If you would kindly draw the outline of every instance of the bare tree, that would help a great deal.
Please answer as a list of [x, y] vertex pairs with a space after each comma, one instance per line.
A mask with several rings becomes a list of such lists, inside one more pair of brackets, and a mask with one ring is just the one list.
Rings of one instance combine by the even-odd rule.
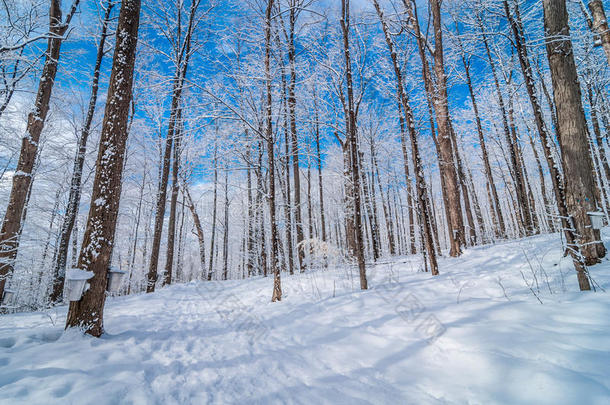
[[167, 189], [172, 151], [172, 146], [176, 131], [177, 117], [190, 59], [192, 55], [192, 45], [193, 33], [196, 23], [196, 13], [201, 0], [192, 0], [186, 32], [182, 40], [182, 32], [181, 17], [182, 7], [179, 3], [177, 24], [173, 52], [175, 70], [173, 78], [172, 98], [170, 110], [170, 114], [162, 163], [162, 172], [157, 195], [157, 203], [155, 215], [155, 222], [148, 276], [147, 292], [153, 292], [157, 279], [158, 260], [167, 195]]
[[569, 225], [575, 236], [568, 248], [574, 257], [580, 290], [590, 290], [590, 285], [584, 264], [591, 265], [599, 262], [606, 252], [600, 240], [600, 232], [592, 228], [588, 213], [599, 209], [595, 194], [595, 183], [592, 177], [593, 165], [589, 152], [587, 130], [580, 87], [574, 59], [565, 0], [543, 0], [547, 55], [551, 72], [554, 99], [556, 104], [559, 139], [565, 176], [565, 201], [569, 215]]
[[353, 200], [352, 206], [353, 212], [347, 213], [348, 216], [352, 216], [354, 221], [354, 229], [355, 249], [354, 254], [356, 257], [359, 269], [360, 287], [364, 290], [368, 288], [364, 254], [364, 246], [362, 226], [360, 179], [359, 155], [356, 122], [356, 115], [353, 90], [352, 67], [349, 38], [350, 36], [350, 4], [349, 0], [342, 0], [341, 5], [341, 17], [340, 21], [343, 39], [343, 50], [345, 62], [346, 82], [347, 92], [346, 142], [349, 152], [350, 166], [350, 180], [353, 192], [352, 196]]
[[[431, 273], [435, 275], [439, 274], [432, 234], [431, 224], [426, 184], [419, 151], [419, 145], [412, 112], [409, 103], [404, 87], [402, 73], [393, 41], [382, 10], [377, 0], [373, 0], [378, 15], [380, 20], [394, 69], [396, 80], [397, 95], [404, 114], [404, 121], [409, 133], [411, 144], [411, 155], [416, 178], [417, 200], [420, 223], [421, 235], [425, 249], [427, 259], [430, 263]], [[401, 139], [403, 146], [403, 156], [406, 142], [403, 135]], [[405, 175], [410, 182], [407, 169], [405, 167]], [[407, 165], [406, 159], [404, 164]]]
[[592, 15], [592, 28], [596, 31], [599, 36], [599, 40], [606, 54], [607, 59], [610, 66], [610, 30], [603, 5], [602, 0], [592, 0], [587, 4], [590, 10]]
[[107, 0], [105, 8], [100, 37], [97, 51], [91, 88], [91, 94], [84, 123], [78, 143], [73, 168], [67, 207], [60, 233], [60, 240], [53, 272], [53, 286], [50, 298], [51, 304], [62, 300], [66, 265], [70, 239], [75, 222], [78, 215], [78, 208], [80, 203], [83, 169], [86, 153], [86, 147], [94, 116], [97, 102], [100, 75], [103, 58], [107, 50], [104, 49], [111, 17], [111, 12], [115, 4], [113, 0]]
[[78, 264], [78, 268], [95, 273], [93, 278], [89, 280], [90, 288], [86, 291], [81, 300], [71, 302], [66, 322], [66, 327], [81, 327], [88, 334], [99, 338], [103, 332], [103, 313], [106, 295], [107, 275], [114, 245], [115, 231], [122, 185], [122, 175], [127, 135], [127, 126], [131, 100], [140, 11], [140, 0], [123, 0], [118, 22], [114, 55], [97, 161], [89, 214]]
[[61, 2], [57, 0], [51, 0], [49, 15], [49, 33], [43, 70], [39, 82], [33, 110], [29, 113], [28, 118], [26, 133], [22, 139], [21, 150], [16, 170], [12, 179], [12, 186], [9, 201], [0, 232], [0, 298], [3, 294], [7, 278], [12, 274], [19, 247], [19, 238], [23, 222], [25, 218], [27, 199], [31, 189], [33, 169], [37, 158], [40, 138], [49, 109], [49, 104], [56, 75], [60, 56], [60, 50], [66, 32], [79, 4], [79, 0], [74, 1], [64, 21], [62, 18]]

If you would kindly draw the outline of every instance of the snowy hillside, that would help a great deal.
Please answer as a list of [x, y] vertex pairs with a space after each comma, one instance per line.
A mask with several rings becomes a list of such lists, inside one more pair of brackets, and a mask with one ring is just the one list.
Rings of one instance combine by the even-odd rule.
[[356, 269], [341, 267], [293, 276], [283, 276], [284, 301], [271, 304], [272, 278], [170, 286], [152, 294], [108, 299], [105, 318], [106, 333], [100, 340], [71, 331], [63, 334], [66, 307], [44, 313], [17, 314], [0, 317], [0, 402], [4, 404], [115, 404], [119, 403], [152, 404], [437, 404], [533, 403], [538, 404], [610, 404], [610, 266], [607, 261], [591, 270], [594, 281], [607, 292], [579, 292], [570, 260], [561, 257], [558, 235], [548, 235], [467, 250], [460, 259], [441, 258], [438, 278], [418, 271], [420, 258], [408, 257], [369, 268], [370, 290], [359, 291]]

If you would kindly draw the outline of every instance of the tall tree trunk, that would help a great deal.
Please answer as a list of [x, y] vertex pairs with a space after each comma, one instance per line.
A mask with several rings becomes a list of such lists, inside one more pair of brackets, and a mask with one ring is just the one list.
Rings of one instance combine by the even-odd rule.
[[106, 7], [97, 52], [91, 89], [91, 93], [87, 113], [78, 143], [73, 168], [68, 202], [60, 233], [60, 240], [53, 272], [53, 286], [50, 300], [51, 304], [62, 300], [66, 265], [70, 239], [76, 218], [78, 215], [78, 208], [80, 203], [82, 174], [86, 151], [86, 146], [95, 111], [97, 100], [99, 84], [99, 80], [104, 53], [105, 42], [108, 35], [108, 26], [110, 22], [110, 17], [114, 4], [111, 0], [107, 0]]
[[[155, 221], [149, 269], [147, 276], [147, 293], [154, 292], [158, 276], [157, 272], [159, 255], [163, 226], [167, 196], [167, 187], [169, 176], [169, 168], [171, 161], [172, 145], [177, 131], [176, 127], [182, 94], [185, 80], [191, 55], [191, 46], [192, 34], [195, 23], [195, 14], [200, 0], [194, 0], [191, 4], [187, 32], [184, 38], [184, 42], [177, 44], [176, 53], [177, 53], [175, 62], [176, 68], [173, 79], [172, 99], [164, 152], [163, 156], [161, 174], [157, 196], [157, 201], [155, 215]], [[178, 39], [180, 38], [182, 27], [178, 23]]]
[[378, 180], [377, 182], [382, 202], [382, 208], [386, 225], [386, 229], [388, 237], [388, 246], [390, 255], [392, 256], [396, 254], [396, 244], [391, 216], [389, 209], [389, 202], [385, 197], [381, 180], [379, 172], [377, 160], [374, 152], [372, 156], [373, 160], [373, 164], [375, 168], [375, 174]]
[[467, 185], [472, 197], [473, 204], [475, 216], [482, 236], [485, 232], [485, 227], [481, 208], [478, 197], [476, 191], [471, 171], [467, 161], [465, 161], [464, 164], [466, 169], [467, 179]]
[[210, 246], [209, 263], [207, 279], [211, 281], [214, 271], [215, 243], [216, 235], [217, 219], [217, 215], [218, 173], [218, 165], [217, 148], [216, 139], [214, 149], [213, 163], [214, 165], [213, 190], [213, 201], [212, 224]]
[[509, 167], [515, 182], [515, 189], [518, 205], [517, 210], [519, 221], [525, 227], [528, 222], [525, 217], [529, 211], [527, 197], [523, 175], [516, 153], [516, 150], [512, 137], [507, 114], [507, 110], [500, 86], [495, 64], [492, 55], [488, 39], [481, 18], [477, 14], [477, 22], [481, 33], [481, 37], [485, 48], [486, 54], [492, 74], [494, 85], [497, 95], [502, 119], [503, 129], [505, 140], [509, 149], [510, 162]]
[[[176, 263], [176, 280], [179, 282], [183, 282], [186, 280], [184, 276], [183, 265], [184, 243], [185, 232], [184, 231], [185, 205], [186, 196], [182, 193], [182, 200], [180, 208], [180, 226], [178, 232], [179, 238], [178, 243], [178, 247]], [[192, 279], [190, 273], [188, 281]]]
[[282, 76], [282, 84], [285, 101], [284, 128], [285, 136], [285, 156], [284, 167], [286, 179], [285, 180], [286, 185], [284, 193], [285, 203], [285, 207], [284, 212], [286, 224], [285, 228], [286, 238], [287, 254], [289, 274], [294, 274], [294, 253], [292, 227], [293, 229], [292, 213], [290, 167], [290, 160], [291, 156], [290, 149], [291, 141], [289, 135], [289, 125], [287, 95], [287, 87], [285, 84], [285, 79], [283, 74]]
[[327, 240], [325, 217], [324, 204], [323, 180], [322, 169], [322, 163], [320, 143], [319, 118], [318, 114], [317, 95], [314, 86], [314, 103], [315, 125], [316, 159], [317, 157], [318, 183], [319, 199], [320, 209], [321, 229], [322, 237], [322, 241], [326, 242]]
[[[537, 98], [533, 72], [528, 54], [523, 26], [518, 5], [515, 1], [512, 13], [507, 0], [504, 0], [503, 2], [506, 15], [512, 28], [516, 48], [517, 48], [519, 60], [527, 91], [533, 112], [534, 116], [534, 120], [541, 139], [550, 139], [546, 125], [542, 116], [542, 108]], [[562, 203], [560, 200], [558, 204]]]
[[176, 221], [178, 190], [178, 181], [180, 166], [180, 145], [182, 134], [182, 109], [179, 108], [176, 119], [177, 119], [176, 127], [174, 133], [173, 161], [172, 164], [172, 184], [170, 202], [170, 212], [168, 222], [168, 234], [166, 256], [165, 271], [163, 285], [168, 285], [172, 283], [172, 277], [174, 257], [176, 229]]
[[64, 22], [62, 21], [61, 0], [51, 0], [49, 12], [49, 36], [43, 70], [39, 82], [33, 109], [28, 116], [26, 132], [22, 139], [20, 154], [16, 169], [12, 178], [12, 185], [7, 208], [0, 231], [0, 298], [2, 297], [7, 279], [12, 275], [19, 247], [20, 234], [27, 212], [26, 208], [28, 196], [32, 185], [32, 174], [38, 154], [38, 148], [41, 135], [49, 109], [49, 104], [56, 75], [60, 56], [60, 50], [66, 31], [80, 1], [75, 0]]
[[431, 271], [433, 275], [438, 275], [438, 268], [432, 232], [431, 216], [428, 201], [427, 188], [420, 156], [419, 151], [419, 146], [413, 116], [403, 84], [402, 74], [395, 50], [393, 41], [391, 37], [382, 11], [377, 0], [373, 0], [378, 15], [380, 19], [396, 77], [396, 82], [397, 94], [402, 107], [405, 123], [408, 130], [411, 143], [411, 154], [414, 171], [416, 178], [416, 185], [419, 221], [422, 232], [422, 239], [425, 250], [426, 257], [430, 264]]
[[[307, 199], [308, 233], [308, 237], [310, 241], [315, 238], [314, 231], [314, 221], [312, 208], [313, 204], [312, 205], [311, 176], [311, 152], [308, 144], [307, 153], [308, 151], [307, 166]], [[311, 251], [308, 252], [311, 253]]]
[[442, 189], [445, 208], [450, 246], [450, 255], [454, 257], [461, 255], [464, 241], [464, 228], [461, 208], [460, 193], [455, 165], [455, 158], [451, 140], [450, 127], [451, 123], [448, 104], [447, 83], [444, 65], [440, 4], [440, 0], [430, 0], [429, 4], [432, 17], [435, 49], [433, 55], [434, 79], [429, 69], [423, 34], [420, 32], [416, 1], [412, 0], [410, 6], [407, 0], [402, 0], [410, 17], [417, 41], [420, 57], [422, 62], [425, 88], [428, 96], [428, 102], [432, 104], [435, 114], [438, 134], [437, 141], [437, 147]]
[[414, 215], [412, 181], [410, 174], [408, 153], [407, 148], [406, 131], [402, 103], [400, 99], [400, 95], [399, 93], [398, 107], [400, 130], [401, 147], [403, 159], [403, 165], [407, 190], [407, 200], [409, 224], [409, 246], [411, 254], [416, 254], [415, 228]]
[[354, 199], [354, 189], [350, 174], [351, 166], [351, 161], [350, 146], [347, 140], [341, 144], [343, 157], [344, 194], [344, 203], [343, 210], [345, 217], [345, 233], [347, 250], [349, 255], [355, 256], [357, 248], [355, 234], [355, 218], [353, 214], [354, 208], [353, 209]]
[[473, 109], [482, 156], [485, 174], [490, 193], [488, 193], [490, 209], [494, 218], [494, 230], [496, 236], [504, 237], [506, 233], [504, 219], [502, 213], [499, 199], [489, 160], [487, 149], [476, 98], [470, 73], [470, 63], [466, 58], [458, 31], [458, 42], [460, 50], [461, 59], [463, 64], [470, 97]]
[[380, 227], [378, 218], [377, 197], [375, 188], [376, 178], [375, 173], [375, 168], [373, 156], [374, 156], [375, 145], [372, 138], [371, 140], [370, 147], [371, 147], [370, 160], [370, 201], [372, 209], [372, 219], [374, 223], [375, 234], [374, 235], [379, 253], [380, 255], [383, 249], [381, 244]]
[[581, 92], [570, 37], [565, 0], [543, 0], [547, 55], [549, 63], [557, 112], [559, 138], [562, 154], [562, 159], [565, 176], [565, 197], [571, 223], [576, 235], [572, 244], [568, 246], [574, 258], [580, 290], [589, 290], [590, 286], [586, 269], [582, 264], [581, 259], [588, 265], [597, 263], [606, 253], [603, 244], [599, 242], [600, 232], [592, 228], [587, 213], [598, 209], [595, 197], [595, 184], [591, 175], [593, 167], [588, 148], [586, 124], [581, 98]]
[[121, 181], [127, 136], [127, 124], [131, 101], [140, 11], [140, 0], [123, 0], [118, 22], [116, 43], [101, 136], [89, 214], [78, 264], [78, 268], [95, 273], [89, 281], [90, 287], [84, 294], [81, 300], [71, 302], [65, 327], [82, 327], [87, 334], [98, 337], [103, 333], [103, 313], [106, 294], [107, 274], [113, 250], [115, 229], [118, 214], [121, 191]]
[[135, 263], [136, 254], [138, 241], [138, 236], [141, 219], [142, 206], [144, 190], [146, 182], [146, 178], [148, 173], [147, 169], [146, 160], [145, 162], [143, 172], [142, 184], [140, 188], [136, 217], [134, 236], [132, 250], [132, 254], [128, 269], [128, 285], [127, 294], [129, 295], [131, 292], [132, 279]]
[[345, 62], [345, 67], [347, 94], [347, 116], [346, 141], [349, 149], [350, 157], [351, 181], [353, 189], [353, 212], [349, 214], [353, 215], [356, 247], [355, 255], [358, 264], [361, 290], [368, 289], [364, 253], [364, 245], [362, 229], [361, 204], [360, 177], [360, 170], [358, 162], [358, 147], [356, 121], [356, 115], [354, 103], [353, 84], [351, 58], [349, 41], [350, 29], [350, 4], [349, 0], [341, 0], [341, 14], [340, 23], [343, 36], [343, 50]]
[[265, 55], [264, 59], [265, 73], [265, 86], [266, 90], [265, 101], [265, 132], [264, 136], [266, 141], [268, 160], [268, 198], [270, 215], [271, 243], [271, 270], [274, 276], [274, 282], [272, 298], [272, 302], [281, 301], [282, 296], [280, 272], [278, 261], [278, 241], [276, 217], [275, 173], [274, 140], [272, 122], [272, 94], [271, 59], [271, 42], [272, 16], [273, 0], [268, 0], [266, 9], [264, 33], [265, 37]]
[[452, 142], [458, 177], [464, 202], [464, 212], [465, 210], [468, 225], [469, 245], [477, 245], [477, 224], [475, 223], [472, 210], [467, 182], [468, 180], [464, 170], [460, 151], [458, 145], [456, 136], [452, 125], [450, 125], [451, 140]]
[[225, 168], [224, 191], [224, 209], [223, 244], [223, 280], [228, 280], [228, 255], [229, 251], [228, 247], [229, 225], [229, 209], [228, 186], [228, 169]]
[[[254, 241], [255, 237], [254, 234], [256, 227], [256, 223], [254, 203], [252, 188], [252, 171], [251, 166], [253, 165], [251, 161], [251, 151], [252, 147], [248, 143], [246, 153], [246, 160], [248, 165], [247, 174], [247, 180], [248, 216], [247, 264], [247, 273], [248, 277], [253, 276], [255, 255], [254, 250]], [[246, 131], [246, 137], [248, 137], [248, 133]]]
[[297, 250], [298, 252], [299, 266], [301, 273], [305, 270], [304, 264], [305, 252], [301, 245], [304, 237], [303, 229], [301, 203], [301, 194], [300, 179], [299, 160], [298, 141], [296, 125], [296, 96], [295, 92], [296, 88], [296, 53], [294, 40], [296, 17], [296, 6], [292, 4], [289, 11], [289, 30], [288, 53], [290, 76], [288, 88], [288, 97], [287, 101], [290, 120], [291, 152], [293, 168], [294, 190], [294, 208]]
[[[359, 151], [359, 164], [362, 170], [361, 177], [365, 209], [371, 232], [370, 239], [374, 262], [379, 258], [379, 246], [378, 231], [376, 227], [376, 223], [371, 198], [371, 193], [369, 189], [364, 162], [363, 152]], [[373, 141], [371, 138], [371, 145]]]
[[200, 270], [201, 274], [200, 278], [204, 279], [206, 269], [205, 268], [205, 242], [203, 229], [201, 224], [200, 219], [186, 183], [184, 183], [182, 187], [182, 191], [186, 198], [186, 202], [193, 218], [193, 222], [195, 227], [199, 245], [200, 266]]
[[610, 166], [608, 163], [606, 152], [603, 143], [603, 139], [602, 135], [596, 106], [594, 102], [593, 93], [590, 83], [587, 86], [587, 96], [590, 108], [591, 120], [594, 135], [600, 158], [600, 162], [603, 169], [606, 180], [610, 183]]
[[533, 139], [531, 135], [528, 132], [528, 138], [536, 161], [538, 172], [540, 179], [541, 192], [544, 206], [545, 221], [551, 232], [554, 232], [554, 227], [553, 222], [548, 220], [547, 210], [552, 209], [548, 200], [546, 184], [545, 180], [544, 173], [540, 158]]
[[602, 46], [606, 54], [607, 59], [610, 66], [610, 31], [603, 4], [602, 0], [593, 0], [588, 3], [588, 6], [591, 12], [593, 21], [593, 30], [599, 34], [600, 40]]

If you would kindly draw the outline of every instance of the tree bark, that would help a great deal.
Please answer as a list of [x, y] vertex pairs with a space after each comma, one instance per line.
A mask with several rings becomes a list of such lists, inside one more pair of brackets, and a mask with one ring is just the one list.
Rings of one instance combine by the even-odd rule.
[[53, 272], [53, 286], [50, 298], [51, 303], [61, 301], [63, 294], [66, 265], [70, 239], [76, 218], [78, 214], [78, 209], [80, 202], [82, 173], [86, 151], [86, 146], [95, 111], [97, 100], [101, 67], [104, 54], [104, 48], [108, 32], [108, 26], [110, 22], [110, 17], [114, 4], [112, 1], [107, 1], [97, 52], [91, 89], [91, 93], [87, 113], [77, 147], [77, 152], [74, 161], [68, 202], [60, 233], [60, 240]]
[[60, 56], [60, 50], [66, 31], [80, 1], [75, 0], [64, 22], [62, 21], [61, 0], [51, 0], [49, 12], [49, 28], [50, 36], [48, 40], [44, 66], [39, 82], [33, 109], [28, 116], [26, 132], [22, 139], [20, 155], [15, 172], [12, 179], [12, 185], [7, 208], [0, 232], [0, 299], [3, 295], [7, 279], [12, 275], [19, 247], [20, 234], [27, 212], [26, 207], [32, 184], [33, 171], [38, 154], [38, 148], [41, 135], [49, 109], [49, 104], [56, 75]]
[[265, 25], [264, 29], [265, 41], [265, 54], [264, 58], [265, 76], [265, 87], [266, 91], [265, 100], [265, 132], [264, 137], [266, 142], [268, 159], [268, 199], [270, 215], [271, 243], [271, 270], [274, 276], [274, 281], [272, 298], [271, 302], [281, 301], [282, 297], [280, 271], [278, 263], [278, 240], [276, 218], [275, 171], [275, 161], [274, 142], [272, 116], [272, 94], [271, 59], [271, 37], [273, 0], [268, 0], [265, 16]]
[[343, 50], [345, 62], [345, 68], [347, 92], [347, 114], [346, 142], [348, 146], [350, 157], [351, 181], [353, 189], [353, 212], [347, 215], [353, 215], [354, 220], [355, 246], [356, 247], [355, 256], [358, 264], [361, 290], [368, 289], [364, 253], [364, 245], [362, 229], [361, 204], [360, 177], [360, 170], [358, 162], [358, 147], [356, 121], [356, 114], [354, 104], [353, 84], [351, 58], [349, 41], [350, 29], [350, 4], [349, 0], [341, 0], [341, 15], [340, 22], [343, 38]]
[[595, 184], [591, 175], [593, 167], [588, 148], [587, 132], [580, 87], [570, 37], [565, 0], [543, 0], [547, 55], [551, 72], [554, 98], [557, 110], [558, 127], [565, 178], [565, 197], [571, 223], [576, 234], [572, 245], [568, 246], [574, 258], [580, 289], [585, 290], [591, 289], [586, 269], [581, 263], [579, 257], [588, 265], [598, 263], [605, 254], [605, 248], [600, 241], [600, 232], [592, 228], [587, 213], [598, 209], [595, 197]]
[[419, 146], [413, 116], [403, 84], [402, 74], [393, 42], [382, 11], [377, 0], [374, 0], [374, 4], [381, 23], [395, 73], [397, 93], [403, 110], [405, 123], [408, 130], [411, 143], [411, 154], [413, 166], [416, 178], [416, 185], [418, 209], [420, 220], [420, 225], [422, 232], [422, 237], [426, 258], [429, 261], [432, 274], [437, 276], [438, 272], [438, 268], [433, 238], [430, 211], [428, 201], [427, 188], [420, 156], [419, 151]]
[[437, 146], [439, 165], [447, 223], [450, 247], [450, 256], [456, 257], [461, 255], [464, 241], [464, 229], [458, 181], [455, 165], [455, 160], [450, 131], [450, 119], [447, 89], [447, 83], [444, 65], [440, 4], [440, 0], [429, 0], [434, 36], [434, 45], [433, 62], [434, 78], [429, 70], [423, 35], [420, 31], [415, 0], [411, 0], [412, 5], [408, 5], [408, 0], [402, 0], [412, 21], [412, 26], [415, 31], [419, 52], [423, 68], [424, 83], [428, 97], [428, 101], [433, 105], [437, 127]]
[[485, 174], [490, 193], [488, 192], [490, 209], [497, 222], [494, 220], [494, 229], [496, 236], [504, 237], [506, 233], [504, 219], [502, 213], [499, 199], [489, 160], [485, 138], [483, 132], [479, 111], [470, 73], [470, 64], [466, 59], [461, 43], [458, 37], [461, 54], [461, 57], [465, 72], [466, 80], [469, 89], [469, 93], [473, 109], [481, 151]]
[[516, 153], [515, 146], [512, 139], [511, 132], [507, 115], [507, 111], [502, 93], [500, 87], [498, 76], [487, 36], [484, 29], [483, 22], [477, 14], [477, 21], [481, 33], [481, 37], [485, 48], [486, 54], [491, 70], [498, 99], [502, 119], [503, 129], [505, 140], [509, 149], [510, 162], [509, 166], [511, 174], [514, 178], [515, 184], [515, 191], [518, 204], [517, 214], [519, 221], [523, 226], [527, 226], [527, 218], [528, 208], [527, 197], [523, 175]]
[[224, 191], [224, 207], [223, 246], [223, 280], [228, 280], [228, 255], [229, 251], [228, 247], [229, 233], [229, 208], [228, 185], [228, 170], [229, 169], [225, 168]]
[[606, 55], [609, 66], [610, 64], [610, 31], [608, 23], [603, 5], [602, 0], [593, 0], [588, 3], [588, 6], [591, 12], [593, 21], [593, 30], [597, 32], [600, 38], [600, 41]]
[[201, 224], [200, 219], [187, 185], [184, 183], [182, 187], [183, 194], [185, 195], [187, 204], [193, 218], [193, 222], [195, 227], [199, 245], [201, 279], [204, 279], [205, 273], [205, 240], [204, 235], [203, 228]]
[[296, 125], [296, 53], [294, 39], [296, 19], [296, 5], [292, 4], [289, 11], [289, 30], [288, 53], [290, 76], [288, 88], [288, 97], [287, 101], [290, 120], [291, 150], [293, 169], [294, 191], [294, 211], [295, 219], [296, 239], [299, 263], [299, 268], [302, 273], [305, 269], [304, 263], [305, 257], [305, 252], [301, 245], [304, 237], [302, 218], [299, 160], [298, 141]]
[[103, 314], [106, 292], [108, 267], [110, 263], [114, 244], [114, 236], [120, 201], [123, 165], [127, 135], [127, 124], [131, 101], [140, 11], [140, 0], [124, 0], [120, 11], [112, 70], [108, 90], [108, 99], [105, 110], [89, 214], [78, 264], [79, 269], [91, 271], [95, 274], [89, 281], [90, 287], [84, 294], [81, 300], [71, 302], [65, 327], [82, 327], [87, 334], [98, 337], [103, 333]]
[[[147, 278], [147, 294], [154, 291], [158, 275], [157, 273], [159, 252], [164, 220], [167, 195], [167, 188], [173, 143], [176, 131], [177, 117], [184, 84], [187, 72], [191, 54], [190, 50], [191, 46], [192, 34], [195, 22], [195, 14], [200, 1], [196, 0], [191, 3], [187, 32], [183, 42], [178, 44], [176, 50], [176, 68], [173, 79], [172, 99], [164, 152], [163, 156], [161, 174], [157, 195], [157, 199], [151, 256]], [[178, 23], [178, 39], [180, 38], [182, 27]]]
[[409, 250], [411, 254], [416, 254], [416, 250], [414, 214], [413, 199], [412, 180], [410, 174], [408, 153], [407, 149], [406, 130], [402, 104], [399, 98], [398, 102], [398, 108], [400, 128], [401, 149], [403, 158], [403, 166], [407, 191], [408, 218], [409, 220]]
[[[214, 164], [213, 191], [213, 203], [212, 224], [210, 244], [209, 264], [207, 277], [208, 281], [211, 281], [214, 271], [215, 241], [216, 237], [217, 217], [217, 199], [218, 177], [217, 146], [216, 144], [217, 140], [215, 140], [213, 163]], [[218, 132], [216, 129], [216, 136], [218, 136]]]
[[327, 239], [325, 217], [324, 204], [323, 180], [322, 169], [322, 162], [320, 144], [319, 118], [318, 114], [317, 95], [314, 86], [314, 103], [315, 125], [316, 159], [317, 157], [318, 183], [319, 200], [320, 208], [321, 230], [322, 237], [322, 241], [326, 242]]
[[168, 234], [166, 256], [165, 271], [163, 283], [164, 286], [172, 283], [172, 277], [174, 257], [174, 250], [176, 230], [176, 221], [178, 190], [178, 178], [180, 167], [180, 143], [182, 135], [182, 122], [181, 118], [183, 109], [179, 108], [176, 119], [177, 121], [174, 133], [174, 140], [172, 170], [172, 184], [170, 202], [170, 212], [168, 222]]

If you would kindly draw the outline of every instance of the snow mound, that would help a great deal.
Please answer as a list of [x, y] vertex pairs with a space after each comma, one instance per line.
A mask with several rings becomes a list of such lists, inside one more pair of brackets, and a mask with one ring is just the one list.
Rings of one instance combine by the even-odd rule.
[[272, 278], [219, 282], [195, 282], [162, 289], [154, 294], [109, 298], [105, 311], [106, 334], [98, 340], [75, 331], [63, 332], [66, 307], [45, 312], [0, 316], [0, 403], [20, 404], [208, 404], [548, 404], [610, 404], [610, 295], [606, 292], [610, 287], [610, 265], [607, 261], [590, 269], [598, 292], [579, 293], [569, 258], [562, 258], [558, 235], [547, 235], [467, 250], [461, 258], [441, 258], [439, 277], [420, 272], [421, 257], [392, 258], [368, 268], [370, 290], [358, 290], [357, 269], [341, 266], [291, 276], [283, 275], [284, 301], [270, 304]]

